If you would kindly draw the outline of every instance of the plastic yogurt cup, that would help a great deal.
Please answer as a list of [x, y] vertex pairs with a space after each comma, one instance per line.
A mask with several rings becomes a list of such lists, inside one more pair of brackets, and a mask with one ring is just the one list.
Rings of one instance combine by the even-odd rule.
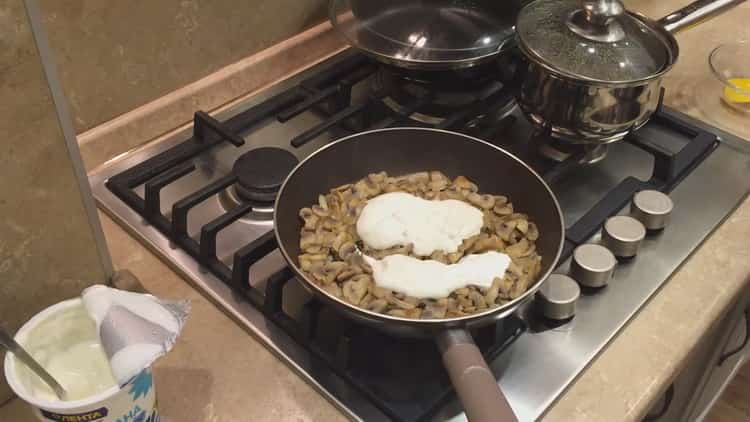
[[156, 405], [156, 397], [151, 368], [146, 368], [121, 387], [114, 380], [106, 357], [100, 345], [95, 323], [90, 319], [80, 297], [55, 304], [40, 312], [23, 325], [14, 338], [56, 378], [68, 391], [73, 400], [63, 402], [57, 398], [49, 387], [45, 384], [11, 353], [6, 354], [4, 365], [5, 376], [9, 385], [18, 396], [30, 405], [34, 414], [40, 421], [81, 422], [159, 422], [159, 417]]

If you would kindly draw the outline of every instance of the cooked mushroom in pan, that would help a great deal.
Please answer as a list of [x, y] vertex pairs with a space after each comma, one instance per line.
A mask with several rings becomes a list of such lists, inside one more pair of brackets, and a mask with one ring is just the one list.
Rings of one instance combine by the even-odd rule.
[[[309, 278], [328, 293], [365, 310], [406, 318], [427, 319], [458, 317], [480, 312], [506, 303], [522, 295], [535, 280], [541, 269], [541, 258], [534, 245], [540, 233], [537, 227], [525, 214], [515, 212], [513, 205], [506, 196], [479, 193], [477, 185], [461, 175], [452, 180], [439, 171], [427, 171], [394, 177], [383, 172], [369, 175], [361, 180], [331, 189], [326, 195], [319, 195], [317, 204], [301, 209], [299, 214], [303, 222], [300, 239], [299, 265]], [[404, 235], [405, 242], [378, 249], [364, 241], [358, 228], [358, 223], [368, 202], [373, 205], [393, 192], [402, 192], [427, 201], [431, 204], [450, 203], [455, 207], [457, 200], [472, 207], [471, 211], [477, 215], [478, 222], [475, 226], [458, 224], [452, 234], [448, 228], [440, 227], [443, 236], [431, 240], [433, 244], [445, 245], [455, 241], [453, 249], [439, 249], [426, 247], [424, 231], [413, 239], [406, 236], [405, 230], [390, 228], [390, 238]], [[414, 267], [413, 271], [421, 268], [418, 264], [427, 264], [426, 269], [438, 271], [443, 263], [453, 268], [454, 282], [457, 269], [468, 255], [473, 257], [468, 261], [477, 261], [480, 255], [496, 257], [503, 253], [508, 265], [481, 285], [466, 284], [451, 290], [446, 296], [425, 295], [418, 297], [415, 289], [384, 288], [389, 284], [376, 277], [373, 267], [389, 261], [386, 257], [396, 254], [407, 256]], [[378, 229], [389, 231], [388, 220], [382, 220]], [[457, 211], [448, 209], [447, 216], [462, 215]]]

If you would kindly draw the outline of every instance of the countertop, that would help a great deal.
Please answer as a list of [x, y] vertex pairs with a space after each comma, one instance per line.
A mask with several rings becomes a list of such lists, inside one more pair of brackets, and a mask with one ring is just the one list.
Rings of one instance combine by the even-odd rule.
[[[193, 310], [184, 332], [173, 351], [157, 363], [155, 370], [162, 419], [167, 422], [204, 421], [210, 422], [291, 420], [296, 421], [341, 421], [344, 416], [272, 354], [107, 216], [99, 213], [115, 266], [133, 271], [150, 293], [167, 298], [187, 298], [193, 301]], [[750, 199], [743, 203], [654, 297], [545, 415], [543, 421], [638, 421], [680, 370], [691, 351], [714, 322], [718, 320], [746, 287], [750, 276], [750, 241], [750, 203]], [[710, 50], [720, 43], [750, 37], [750, 3], [746, 3], [730, 13], [678, 36], [682, 50], [680, 62], [666, 78], [667, 104], [750, 140], [750, 117], [735, 115], [720, 107], [706, 61]], [[640, 0], [626, 2], [629, 7], [651, 16], [661, 16], [685, 1], [652, 2]], [[22, 402], [14, 400], [0, 408], [0, 420], [19, 421], [33, 420]]]

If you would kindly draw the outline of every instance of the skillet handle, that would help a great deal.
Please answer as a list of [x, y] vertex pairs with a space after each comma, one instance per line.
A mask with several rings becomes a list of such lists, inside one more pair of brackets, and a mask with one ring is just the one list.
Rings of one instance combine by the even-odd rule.
[[436, 341], [441, 353], [444, 365], [470, 422], [517, 422], [518, 420], [508, 403], [496, 380], [471, 336], [465, 329], [451, 329], [440, 332], [437, 336]]

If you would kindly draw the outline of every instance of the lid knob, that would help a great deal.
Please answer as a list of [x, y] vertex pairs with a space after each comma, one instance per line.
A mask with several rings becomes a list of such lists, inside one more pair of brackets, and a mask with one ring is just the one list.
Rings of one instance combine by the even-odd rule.
[[567, 24], [568, 28], [575, 33], [587, 39], [599, 42], [606, 42], [610, 43], [619, 41], [625, 38], [625, 32], [621, 25], [617, 20], [618, 17], [626, 13], [624, 6], [619, 0], [581, 0], [581, 8], [575, 11], [568, 17]]

